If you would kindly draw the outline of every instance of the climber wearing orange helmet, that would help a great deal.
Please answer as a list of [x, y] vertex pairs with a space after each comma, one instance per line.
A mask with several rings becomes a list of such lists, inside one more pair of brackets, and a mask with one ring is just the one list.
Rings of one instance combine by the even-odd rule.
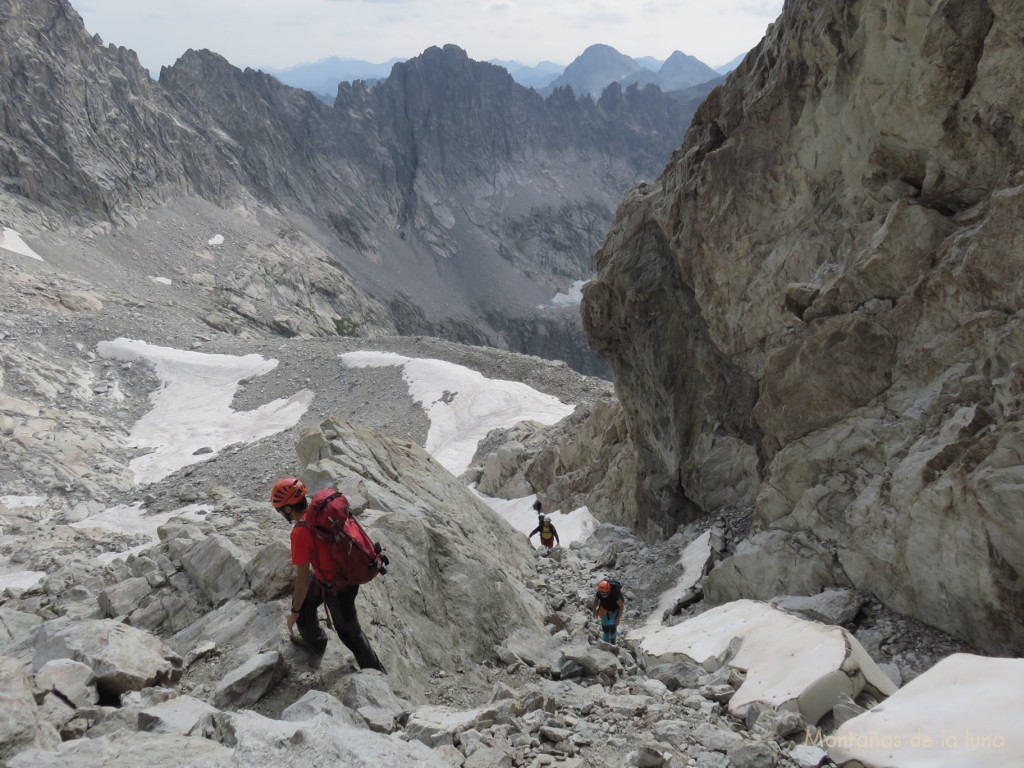
[[[301, 523], [308, 507], [307, 496], [308, 489], [302, 481], [294, 477], [286, 477], [275, 483], [271, 492], [271, 503], [292, 525], [290, 540], [291, 548], [291, 561], [295, 568], [295, 583], [290, 612], [286, 622], [289, 634], [293, 641], [322, 654], [326, 650], [327, 636], [319, 625], [316, 612], [321, 603], [325, 604], [331, 621], [340, 639], [353, 654], [359, 667], [385, 670], [361, 629], [354, 604], [360, 585], [353, 584], [329, 592], [320, 585], [329, 581], [312, 566], [315, 543], [313, 535], [307, 527]], [[299, 638], [294, 637], [293, 628], [298, 625]]]
[[608, 643], [616, 643], [618, 626], [624, 607], [624, 600], [620, 583], [615, 579], [607, 578], [601, 580], [598, 584], [592, 610], [594, 617], [600, 617], [602, 630], [601, 640]]

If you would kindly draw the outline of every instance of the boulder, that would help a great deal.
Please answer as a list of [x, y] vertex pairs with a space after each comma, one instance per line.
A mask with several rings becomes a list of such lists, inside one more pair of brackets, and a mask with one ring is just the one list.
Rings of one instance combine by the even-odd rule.
[[217, 720], [217, 737], [233, 747], [233, 765], [265, 765], [271, 755], [275, 764], [289, 768], [335, 765], [351, 768], [407, 768], [412, 765], [427, 768], [450, 768], [449, 764], [437, 754], [416, 740], [404, 741], [360, 728], [354, 728], [325, 714], [320, 714], [312, 719], [293, 722], [274, 720], [251, 712], [223, 713]]
[[69, 741], [57, 746], [29, 749], [13, 757], [7, 764], [8, 768], [65, 768], [70, 765], [79, 768], [136, 768], [143, 765], [149, 768], [170, 768], [201, 765], [207, 768], [227, 768], [231, 765], [232, 750], [208, 739], [149, 733], [121, 729], [109, 735]]
[[288, 673], [288, 665], [276, 650], [256, 655], [224, 676], [218, 684], [211, 698], [211, 703], [219, 709], [248, 707], [254, 704]]
[[147, 732], [165, 734], [190, 735], [198, 725], [219, 712], [216, 708], [194, 697], [182, 695], [156, 704], [143, 710], [138, 713], [138, 730]]
[[99, 604], [106, 617], [113, 618], [126, 615], [132, 612], [140, 606], [142, 599], [152, 592], [152, 587], [146, 577], [141, 577], [130, 578], [108, 587], [101, 591], [98, 597]]
[[35, 673], [34, 684], [37, 690], [45, 693], [51, 691], [57, 692], [61, 698], [77, 708], [81, 708], [97, 704], [99, 697], [96, 687], [96, 676], [91, 668], [86, 664], [68, 659], [55, 659], [42, 665]]
[[863, 596], [852, 590], [828, 589], [816, 595], [806, 596], [785, 596], [772, 599], [771, 604], [788, 612], [796, 614], [812, 620], [820, 621], [826, 624], [843, 626], [852, 623], [866, 600]]
[[91, 668], [96, 677], [96, 685], [101, 694], [117, 697], [126, 692], [175, 681], [181, 676], [182, 660], [167, 644], [155, 637], [139, 630], [110, 620], [90, 620], [51, 627], [42, 627], [32, 662], [33, 668], [38, 671], [48, 662], [58, 659], [69, 659], [81, 662]]
[[223, 535], [215, 534], [202, 538], [190, 546], [181, 549], [179, 557], [185, 569], [214, 606], [219, 606], [249, 586], [246, 576], [245, 566], [249, 558], [241, 549]]
[[366, 723], [355, 712], [329, 693], [316, 690], [310, 690], [295, 702], [284, 709], [281, 715], [282, 720], [293, 722], [312, 719], [322, 714], [353, 727], [366, 727]]
[[388, 550], [397, 579], [386, 573], [359, 589], [358, 608], [362, 625], [392, 679], [401, 679], [405, 695], [420, 693], [430, 685], [430, 670], [454, 668], [491, 657], [494, 647], [507, 637], [510, 625], [544, 634], [543, 617], [547, 612], [527, 585], [535, 567], [528, 542], [419, 446], [385, 437], [357, 424], [331, 419], [303, 429], [297, 451], [305, 468], [303, 476], [310, 488], [331, 485], [346, 493], [366, 499], [366, 510], [357, 515], [366, 530]]
[[743, 600], [717, 607], [672, 627], [644, 627], [630, 632], [629, 640], [637, 643], [648, 669], [662, 663], [683, 661], [698, 664], [711, 672], [727, 666], [745, 673], [745, 677], [734, 694], [730, 686], [724, 686], [729, 712], [743, 718], [750, 707], [758, 704], [798, 711], [812, 724], [835, 707], [843, 694], [855, 698], [865, 688], [882, 697], [894, 694], [896, 687], [875, 664], [857, 640], [844, 629], [798, 619], [767, 604]]
[[294, 580], [294, 573], [291, 561], [290, 547], [285, 542], [275, 541], [266, 544], [245, 564], [244, 572], [249, 585], [256, 597], [262, 600], [271, 600], [288, 594], [292, 588]]
[[19, 663], [7, 657], [0, 657], [0, 710], [5, 714], [0, 719], [0, 760], [6, 760], [31, 747], [51, 749], [60, 744], [59, 732], [42, 717], [37, 707], [30, 681]]

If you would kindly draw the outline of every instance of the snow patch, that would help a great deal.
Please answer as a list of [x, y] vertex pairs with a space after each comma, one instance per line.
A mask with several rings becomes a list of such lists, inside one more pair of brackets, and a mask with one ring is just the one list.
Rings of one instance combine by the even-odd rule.
[[225, 239], [223, 235], [217, 234], [208, 240], [208, 245], [213, 246], [218, 246], [223, 244]]
[[40, 496], [26, 496], [6, 495], [0, 497], [0, 505], [9, 509], [13, 509], [29, 507], [41, 507], [47, 503], [47, 498]]
[[22, 238], [19, 233], [14, 230], [4, 227], [0, 227], [0, 248], [21, 255], [40, 261], [44, 261], [42, 257], [35, 252]]
[[459, 475], [468, 467], [480, 440], [493, 429], [510, 427], [521, 421], [533, 420], [550, 426], [573, 412], [574, 407], [521, 383], [487, 378], [478, 372], [459, 365], [438, 360], [411, 358], [392, 353], [365, 351], [346, 353], [340, 356], [344, 364], [350, 367], [375, 367], [400, 366], [411, 396], [426, 412], [430, 422], [425, 448], [434, 458], [454, 475]]
[[[809, 723], [815, 723], [837, 703], [840, 693], [855, 697], [867, 686], [886, 697], [898, 689], [874, 663], [859, 642], [846, 630], [800, 619], [764, 603], [748, 600], [741, 600], [717, 607], [672, 627], [644, 626], [630, 632], [627, 639], [637, 641], [649, 667], [678, 660], [693, 661], [711, 672], [724, 664], [746, 672], [746, 679], [729, 702], [729, 712], [742, 718], [751, 704], [759, 701], [778, 709], [794, 709], [803, 713]], [[738, 638], [739, 646], [732, 658], [726, 658], [732, 642]]]
[[561, 293], [555, 294], [548, 305], [538, 305], [538, 309], [556, 308], [570, 306], [577, 306], [581, 304], [583, 295], [582, 290], [588, 281], [578, 280], [572, 285], [567, 293]]
[[138, 485], [153, 483], [184, 467], [214, 457], [218, 451], [231, 444], [255, 441], [294, 426], [307, 410], [314, 396], [310, 390], [301, 390], [287, 399], [279, 399], [247, 412], [236, 412], [230, 407], [239, 382], [273, 371], [278, 363], [255, 354], [240, 356], [206, 354], [151, 345], [145, 342], [121, 338], [98, 344], [97, 351], [102, 356], [126, 361], [147, 360], [153, 364], [163, 385], [149, 396], [154, 407], [133, 426], [128, 443], [136, 447], [153, 448], [152, 452], [134, 459], [129, 464]]
[[[469, 489], [519, 532], [526, 536], [537, 527], [537, 513], [532, 507], [537, 495], [509, 500], [496, 498], [483, 495], [473, 486]], [[585, 505], [566, 514], [558, 512], [550, 513], [551, 521], [558, 533], [560, 545], [566, 547], [575, 541], [587, 539], [599, 525]]]
[[1024, 734], [1018, 725], [1024, 721], [1024, 659], [990, 658], [964, 654], [954, 654], [941, 661], [871, 710], [846, 722], [822, 741], [830, 757], [840, 765], [854, 760], [869, 768], [896, 766], [903, 768], [962, 768], [966, 766], [984, 766], [988, 768], [1016, 768], [1024, 764]]
[[72, 523], [71, 527], [78, 529], [103, 531], [132, 536], [145, 535], [150, 541], [121, 552], [105, 553], [97, 557], [100, 562], [109, 563], [116, 559], [122, 559], [150, 548], [159, 541], [157, 529], [168, 522], [171, 518], [180, 517], [198, 521], [203, 519], [202, 514], [212, 510], [212, 506], [195, 504], [167, 512], [148, 515], [144, 514], [141, 502], [130, 505], [118, 505], [78, 522]]
[[24, 571], [21, 571], [4, 574], [0, 574], [0, 591], [9, 588], [21, 590], [29, 589], [38, 585], [46, 576], [46, 572]]
[[161, 277], [149, 276], [149, 280], [153, 282], [163, 284], [168, 286], [172, 284], [172, 280], [165, 277]]
[[658, 604], [648, 617], [644, 626], [654, 628], [660, 627], [664, 614], [675, 606], [677, 600], [698, 584], [704, 575], [706, 567], [712, 556], [711, 532], [707, 531], [688, 545], [681, 554], [678, 563], [681, 569], [679, 578], [674, 586], [661, 594]]

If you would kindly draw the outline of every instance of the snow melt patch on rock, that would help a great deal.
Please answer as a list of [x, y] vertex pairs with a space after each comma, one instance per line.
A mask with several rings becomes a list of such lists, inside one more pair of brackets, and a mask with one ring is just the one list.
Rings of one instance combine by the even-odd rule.
[[[637, 641], [648, 668], [664, 663], [682, 660], [694, 662], [711, 672], [724, 664], [746, 672], [746, 679], [729, 702], [729, 711], [741, 718], [756, 701], [775, 708], [800, 711], [810, 723], [815, 723], [836, 704], [841, 693], [855, 698], [866, 687], [883, 696], [891, 695], [898, 689], [875, 664], [857, 640], [843, 629], [800, 619], [764, 603], [750, 600], [740, 600], [720, 606], [672, 627], [644, 626], [629, 633], [628, 639]], [[736, 638], [739, 646], [732, 658], [725, 658]]]
[[313, 391], [303, 389], [288, 399], [279, 399], [248, 412], [238, 412], [230, 408], [238, 383], [273, 370], [278, 361], [255, 354], [240, 356], [198, 353], [151, 345], [145, 342], [121, 338], [98, 344], [97, 351], [102, 356], [128, 361], [147, 360], [153, 364], [163, 386], [149, 396], [154, 407], [135, 424], [128, 439], [135, 447], [154, 448], [152, 452], [130, 461], [136, 483], [141, 485], [155, 482], [181, 468], [213, 457], [219, 450], [234, 443], [254, 441], [295, 426], [313, 400]]
[[491, 379], [466, 367], [440, 360], [411, 358], [392, 353], [365, 351], [341, 354], [341, 359], [348, 367], [375, 367], [400, 366], [411, 396], [426, 412], [431, 424], [424, 449], [455, 476], [461, 474], [469, 465], [480, 441], [493, 429], [510, 427], [521, 421], [532, 420], [548, 425], [556, 423], [573, 412], [574, 407], [519, 382]]
[[0, 574], [0, 591], [9, 588], [21, 590], [33, 588], [41, 582], [47, 575], [45, 572], [31, 571], [18, 571], [16, 572], [4, 573]]
[[130, 505], [120, 505], [109, 508], [100, 513], [75, 523], [71, 523], [71, 527], [83, 530], [97, 530], [135, 536], [145, 535], [151, 541], [122, 552], [105, 553], [98, 556], [98, 561], [107, 563], [117, 559], [125, 559], [132, 554], [136, 554], [153, 546], [158, 540], [158, 528], [168, 522], [171, 518], [180, 517], [198, 521], [203, 519], [203, 514], [212, 510], [211, 506], [194, 504], [168, 512], [145, 515], [141, 502]]
[[24, 256], [40, 261], [44, 261], [42, 257], [35, 252], [31, 247], [27, 245], [18, 232], [14, 230], [4, 227], [0, 227], [0, 248]]
[[[521, 534], [527, 535], [537, 527], [537, 514], [532, 505], [536, 499], [536, 495], [510, 500], [491, 497], [478, 492], [475, 487], [470, 487], [471, 491]], [[575, 541], [587, 539], [597, 528], [598, 523], [585, 505], [568, 513], [554, 512], [549, 513], [552, 523], [559, 535], [560, 546], [566, 547]]]
[[675, 585], [662, 594], [657, 605], [647, 618], [644, 627], [654, 629], [660, 628], [663, 617], [675, 606], [677, 601], [690, 590], [695, 589], [711, 564], [714, 552], [712, 545], [712, 531], [707, 531], [686, 546], [679, 558], [680, 575]]
[[27, 496], [7, 495], [5, 496], [0, 496], [0, 505], [9, 509], [41, 507], [47, 503], [47, 498], [42, 496]]
[[955, 653], [943, 660], [869, 711], [844, 723], [835, 733], [822, 739], [830, 757], [840, 765], [862, 765], [868, 768], [895, 766], [902, 768], [962, 768], [966, 766], [985, 766], [989, 768], [1017, 768], [1024, 765], [1024, 734], [1018, 725], [1024, 721], [1024, 659], [991, 658]]
[[550, 305], [538, 305], [537, 309], [555, 308], [580, 305], [582, 301], [583, 289], [587, 282], [583, 280], [579, 280], [574, 282], [567, 293], [557, 293], [551, 300]]

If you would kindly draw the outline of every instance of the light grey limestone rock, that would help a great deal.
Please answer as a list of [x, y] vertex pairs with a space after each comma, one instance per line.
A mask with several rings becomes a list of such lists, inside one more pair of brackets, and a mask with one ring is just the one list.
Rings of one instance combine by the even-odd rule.
[[465, 760], [461, 768], [511, 768], [514, 764], [514, 755], [510, 746], [499, 747], [485, 746], [473, 751]]
[[731, 749], [742, 745], [743, 739], [738, 733], [718, 727], [709, 723], [701, 723], [693, 730], [693, 738], [700, 744], [710, 750], [721, 752], [727, 752]]
[[214, 534], [201, 539], [191, 546], [182, 548], [179, 557], [185, 569], [214, 606], [219, 606], [249, 586], [245, 571], [245, 566], [249, 558], [241, 549], [225, 536]]
[[832, 709], [834, 727], [838, 727], [847, 721], [862, 714], [867, 711], [864, 707], [859, 706], [851, 697], [844, 695], [839, 697], [837, 704]]
[[351, 676], [348, 681], [342, 701], [350, 710], [354, 711], [365, 720], [371, 729], [383, 733], [394, 732], [398, 720], [413, 709], [413, 704], [395, 695], [391, 689], [386, 676], [375, 670], [364, 670], [360, 674]]
[[198, 725], [218, 713], [218, 709], [205, 702], [191, 696], [181, 695], [156, 704], [139, 712], [137, 722], [139, 731], [187, 736], [192, 734]]
[[768, 744], [759, 742], [741, 744], [730, 748], [726, 754], [730, 768], [774, 768], [777, 764], [777, 757], [775, 752]]
[[405, 730], [409, 738], [417, 740], [431, 747], [447, 744], [458, 745], [461, 732], [476, 728], [488, 719], [489, 708], [479, 708], [471, 710], [457, 710], [447, 706], [422, 705], [413, 710], [406, 721]]
[[549, 669], [558, 663], [562, 654], [564, 643], [548, 634], [520, 628], [516, 630], [507, 637], [496, 650], [503, 662], [507, 664], [520, 661], [530, 666]]
[[404, 768], [423, 765], [427, 768], [448, 768], [448, 762], [418, 741], [406, 741], [353, 727], [322, 714], [310, 720], [291, 722], [270, 719], [251, 712], [223, 713], [219, 718], [215, 737], [233, 748], [234, 765], [265, 765], [269, 754], [275, 762], [288, 768], [316, 765], [341, 765], [353, 768]]
[[0, 720], [0, 759], [5, 760], [30, 747], [52, 748], [60, 743], [60, 737], [56, 728], [41, 715], [33, 695], [32, 685], [21, 664], [7, 657], [0, 657], [0, 710], [5, 714]]
[[181, 676], [182, 658], [161, 640], [140, 630], [109, 620], [91, 620], [42, 628], [32, 660], [33, 669], [39, 670], [48, 662], [58, 659], [69, 659], [82, 662], [91, 668], [96, 677], [96, 686], [114, 696], [146, 687], [175, 681]]
[[812, 620], [820, 621], [827, 624], [843, 626], [852, 622], [865, 602], [864, 597], [851, 590], [827, 589], [818, 594], [804, 597], [798, 596], [785, 596], [772, 599], [770, 602], [777, 607]]
[[606, 675], [614, 679], [621, 669], [620, 663], [617, 657], [613, 654], [590, 645], [572, 644], [560, 649], [564, 658], [580, 665], [587, 676], [594, 677], [601, 675]]
[[280, 654], [274, 650], [256, 655], [242, 665], [234, 669], [222, 678], [211, 697], [211, 702], [217, 709], [248, 707], [255, 703], [288, 673], [288, 665]]
[[76, 707], [85, 707], [97, 704], [99, 697], [95, 684], [97, 678], [91, 667], [84, 663], [67, 659], [55, 659], [44, 664], [36, 671], [34, 678], [34, 687], [41, 692], [56, 691], [64, 699]]
[[665, 664], [652, 665], [648, 671], [650, 677], [663, 683], [669, 691], [675, 691], [681, 688], [697, 688], [700, 684], [700, 679], [707, 673], [700, 665], [690, 662], [678, 661]]
[[112, 585], [103, 590], [98, 597], [99, 605], [108, 619], [126, 615], [132, 612], [140, 606], [142, 599], [151, 593], [153, 589], [146, 577], [135, 577]]
[[278, 541], [268, 543], [257, 551], [255, 555], [246, 563], [244, 570], [248, 584], [258, 599], [271, 600], [288, 594], [294, 582], [294, 575], [290, 557], [290, 548], [286, 543]]
[[18, 642], [26, 638], [30, 631], [43, 623], [44, 619], [37, 615], [15, 610], [7, 606], [0, 606], [0, 649]]
[[705, 599], [712, 604], [728, 602], [738, 598], [766, 600], [785, 594], [816, 594], [824, 589], [848, 581], [833, 549], [813, 534], [804, 532], [792, 533], [776, 530], [770, 530], [755, 534], [739, 544], [734, 554], [721, 562], [709, 572], [704, 584]]
[[364, 528], [392, 554], [392, 571], [361, 587], [357, 600], [361, 624], [390, 675], [399, 677], [408, 692], [425, 690], [430, 683], [429, 670], [458, 668], [468, 662], [491, 657], [494, 646], [506, 638], [512, 625], [544, 635], [543, 618], [547, 611], [527, 585], [534, 570], [531, 549], [522, 537], [417, 445], [385, 437], [357, 424], [330, 419], [303, 429], [297, 449], [310, 488], [329, 485], [367, 500], [367, 509], [358, 516]]
[[293, 722], [312, 719], [323, 714], [353, 727], [367, 727], [363, 719], [332, 695], [324, 691], [310, 690], [295, 702], [284, 709], [281, 716], [282, 720]]
[[136, 768], [143, 765], [153, 768], [171, 768], [175, 766], [203, 766], [207, 768], [226, 768], [231, 764], [232, 750], [207, 739], [138, 732], [122, 729], [108, 735], [65, 742], [57, 747], [31, 749], [20, 753], [8, 762], [9, 768], [56, 768], [73, 765], [83, 768]]

